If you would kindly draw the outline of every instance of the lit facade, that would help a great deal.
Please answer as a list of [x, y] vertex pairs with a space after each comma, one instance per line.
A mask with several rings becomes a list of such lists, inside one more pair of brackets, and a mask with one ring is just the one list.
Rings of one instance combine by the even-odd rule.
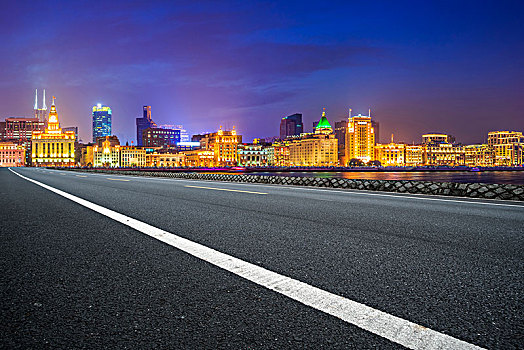
[[31, 140], [32, 164], [35, 166], [74, 166], [75, 162], [75, 136], [74, 132], [62, 132], [60, 126], [53, 96], [53, 102], [49, 114], [47, 125], [44, 131], [33, 131]]
[[238, 163], [238, 144], [242, 143], [242, 136], [238, 135], [234, 127], [231, 131], [226, 131], [221, 128], [215, 133], [206, 134], [200, 141], [202, 150], [213, 151], [214, 155], [214, 164], [219, 167], [226, 166], [236, 166]]
[[333, 130], [327, 119], [324, 111], [323, 110], [322, 117], [317, 125], [313, 134], [305, 134], [300, 138], [292, 140], [289, 144], [289, 161], [291, 166], [338, 166], [338, 142], [333, 133]]
[[375, 144], [375, 155], [374, 160], [379, 161], [382, 166], [406, 166], [406, 145], [401, 143], [392, 143], [388, 144]]
[[175, 146], [181, 141], [181, 137], [180, 130], [175, 129], [159, 128], [145, 128], [142, 133], [142, 145], [146, 147], [162, 147]]
[[268, 165], [268, 149], [260, 144], [255, 144], [251, 145], [238, 145], [238, 157], [240, 166], [257, 167], [262, 167]]
[[447, 134], [435, 133], [430, 133], [422, 135], [423, 140], [423, 144], [434, 144], [447, 143], [452, 144], [455, 142], [455, 138], [452, 136]]
[[93, 146], [93, 167], [120, 167], [120, 145], [112, 145], [109, 139], [109, 136], [107, 136], [105, 141], [102, 142], [102, 146], [97, 145]]
[[23, 141], [30, 140], [34, 131], [44, 131], [44, 122], [39, 120], [38, 118], [25, 118], [9, 117], [5, 119], [5, 138], [12, 140]]
[[420, 145], [406, 145], [405, 160], [405, 166], [410, 166], [412, 167], [419, 166], [423, 165], [424, 161], [424, 146]]
[[439, 144], [425, 145], [424, 154], [424, 164], [432, 166], [461, 166], [465, 165], [465, 152], [464, 147], [460, 146], [456, 146], [452, 144], [446, 143], [441, 143]]
[[348, 129], [346, 133], [346, 143], [345, 158], [348, 163], [350, 161], [354, 158], [366, 163], [374, 159], [375, 136], [373, 124], [370, 115], [366, 116], [359, 115], [351, 117], [351, 109], [348, 125]]
[[120, 146], [120, 167], [146, 167], [146, 150], [144, 149], [133, 146]]
[[268, 165], [273, 166], [286, 167], [290, 165], [290, 154], [289, 147], [290, 141], [286, 141], [282, 142], [277, 142], [273, 143], [271, 147], [268, 150]]
[[495, 161], [495, 152], [493, 147], [489, 145], [485, 144], [480, 144], [476, 145], [468, 145], [464, 146], [465, 158], [465, 166], [475, 167], [476, 166], [489, 167], [493, 166]]
[[191, 167], [205, 167], [207, 168], [216, 166], [215, 161], [215, 153], [211, 150], [193, 150], [191, 151], [184, 151], [183, 153], [185, 156], [185, 162], [186, 166]]
[[110, 107], [99, 104], [92, 107], [92, 132], [93, 142], [96, 142], [97, 138], [102, 137], [110, 136], [112, 129], [112, 111]]
[[13, 142], [0, 142], [0, 167], [19, 167], [24, 166], [25, 162], [25, 147]]
[[493, 131], [488, 133], [488, 145], [493, 147], [495, 155], [494, 165], [499, 166], [519, 166], [524, 164], [524, 136], [522, 132], [512, 131]]

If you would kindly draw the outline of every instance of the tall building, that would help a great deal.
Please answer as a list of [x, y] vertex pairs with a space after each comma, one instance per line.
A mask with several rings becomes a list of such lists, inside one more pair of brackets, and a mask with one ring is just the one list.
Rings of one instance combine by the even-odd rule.
[[53, 96], [53, 100], [49, 114], [47, 125], [44, 131], [33, 131], [31, 140], [32, 164], [35, 166], [73, 166], [75, 161], [75, 134], [71, 131], [63, 132], [60, 126], [57, 112]]
[[302, 115], [303, 114], [297, 113], [285, 117], [281, 119], [280, 128], [280, 139], [284, 139], [290, 136], [298, 136], [304, 132], [303, 128]]
[[201, 141], [200, 140], [202, 150], [213, 151], [214, 159], [214, 165], [219, 167], [224, 166], [236, 166], [238, 163], [238, 144], [242, 142], [242, 136], [237, 134], [235, 127], [229, 131], [223, 130], [222, 127], [215, 133], [205, 134]]
[[181, 138], [180, 129], [174, 129], [160, 128], [150, 127], [143, 130], [142, 135], [142, 146], [153, 147], [161, 147], [174, 146], [181, 142]]
[[373, 123], [370, 112], [368, 116], [363, 116], [360, 114], [356, 116], [351, 116], [351, 110], [350, 108], [348, 127], [347, 134], [346, 132], [345, 158], [346, 162], [350, 162], [353, 159], [357, 159], [366, 163], [374, 159], [375, 137]]
[[142, 137], [144, 129], [150, 128], [157, 127], [157, 124], [152, 120], [151, 115], [151, 106], [143, 106], [143, 116], [140, 118], [136, 118], [137, 141], [137, 145], [139, 146], [143, 146], [143, 141]]
[[335, 127], [334, 131], [336, 140], [337, 138], [338, 148], [338, 155], [339, 163], [342, 164], [346, 164], [345, 154], [345, 150], [346, 134], [348, 126], [348, 122], [345, 120], [341, 120], [343, 121], [335, 122]]
[[15, 140], [20, 143], [26, 141], [30, 140], [34, 131], [44, 131], [44, 121], [41, 121], [37, 118], [10, 117], [5, 119], [5, 139]]
[[35, 89], [35, 93], [34, 114], [34, 118], [38, 119], [41, 122], [45, 123], [47, 114], [47, 108], [45, 99], [45, 88], [43, 91], [43, 95], [42, 106], [40, 109], [38, 106], [38, 96], [37, 89]]
[[98, 137], [103, 137], [111, 135], [112, 127], [112, 111], [110, 107], [99, 104], [92, 107], [92, 139], [94, 143]]

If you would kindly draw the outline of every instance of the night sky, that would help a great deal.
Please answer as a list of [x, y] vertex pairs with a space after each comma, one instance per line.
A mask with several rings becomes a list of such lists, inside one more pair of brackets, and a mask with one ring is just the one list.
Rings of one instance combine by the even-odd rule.
[[220, 125], [229, 128], [235, 125], [246, 141], [278, 135], [280, 118], [298, 112], [304, 115], [306, 130], [311, 130], [313, 121], [319, 119], [324, 106], [330, 123], [347, 118], [348, 108], [365, 115], [370, 107], [374, 118], [381, 123], [381, 141], [386, 143], [394, 132], [396, 141], [421, 142], [421, 133], [437, 131], [453, 134], [460, 143], [478, 143], [484, 141], [489, 130], [524, 130], [524, 1], [450, 1], [342, 1], [281, 1], [277, 2], [233, 1], [198, 2], [194, 1], [139, 2], [117, 1], [3, 1], [1, 25], [0, 116], [31, 116], [34, 100], [34, 88], [46, 89], [49, 101], [54, 94], [62, 127], [79, 126], [82, 141], [91, 141], [91, 107], [97, 103], [109, 105], [113, 111], [113, 131], [123, 142], [135, 140], [135, 118], [141, 115], [142, 105], [151, 105], [153, 119], [160, 124], [183, 124], [190, 134], [215, 131]]

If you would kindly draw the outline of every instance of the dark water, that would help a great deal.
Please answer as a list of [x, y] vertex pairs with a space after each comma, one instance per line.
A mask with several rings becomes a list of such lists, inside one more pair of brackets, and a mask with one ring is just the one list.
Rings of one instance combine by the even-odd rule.
[[471, 182], [514, 184], [524, 185], [524, 171], [485, 171], [481, 172], [455, 171], [440, 171], [438, 172], [255, 172], [249, 174], [281, 176], [295, 176], [310, 177], [333, 178], [361, 179], [378, 180], [409, 180], [426, 181], [466, 183]]

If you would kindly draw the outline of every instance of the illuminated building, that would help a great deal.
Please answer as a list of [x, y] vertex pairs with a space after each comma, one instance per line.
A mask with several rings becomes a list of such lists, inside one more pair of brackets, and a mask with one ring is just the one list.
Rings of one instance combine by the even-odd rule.
[[437, 144], [431, 144], [425, 145], [424, 160], [424, 165], [439, 166], [460, 166], [465, 165], [465, 154], [464, 147], [460, 146], [456, 146], [452, 144], [448, 143], [441, 143]]
[[238, 146], [239, 166], [263, 167], [268, 165], [268, 149], [261, 144], [243, 145], [242, 144]]
[[420, 145], [406, 145], [405, 160], [405, 166], [412, 166], [410, 167], [423, 165], [424, 159], [424, 146]]
[[183, 125], [178, 124], [178, 125], [163, 124], [158, 126], [163, 129], [167, 129], [178, 130], [180, 135], [180, 141], [183, 142], [189, 142], [190, 140], [189, 134], [188, 134], [187, 130], [184, 129]]
[[373, 123], [370, 114], [367, 116], [363, 116], [360, 114], [356, 116], [351, 116], [351, 110], [350, 108], [348, 127], [346, 134], [345, 158], [348, 163], [354, 158], [366, 163], [374, 159], [375, 134], [374, 133]]
[[290, 158], [289, 147], [290, 141], [285, 141], [281, 142], [274, 142], [268, 150], [268, 165], [275, 166], [286, 167], [290, 165]]
[[106, 136], [105, 140], [103, 141], [101, 146], [97, 144], [98, 145], [93, 146], [93, 167], [120, 167], [120, 145], [112, 145], [109, 139], [109, 136]]
[[177, 143], [176, 148], [179, 151], [188, 151], [198, 149], [200, 148], [200, 142], [190, 141], [182, 141]]
[[30, 140], [34, 131], [44, 131], [44, 122], [36, 118], [11, 117], [5, 119], [5, 139], [15, 140], [19, 143], [25, 141]]
[[325, 109], [322, 114], [322, 117], [316, 127], [314, 133], [310, 134], [304, 134], [299, 138], [291, 140], [289, 144], [289, 160], [291, 166], [334, 166], [338, 165], [338, 152], [337, 141], [333, 133], [333, 130], [325, 115]]
[[430, 144], [434, 145], [438, 144], [443, 143], [453, 144], [455, 142], [455, 138], [453, 136], [445, 134], [437, 133], [430, 133], [422, 135], [423, 140], [423, 144], [427, 144], [426, 145]]
[[379, 161], [382, 166], [404, 166], [406, 161], [405, 157], [406, 153], [406, 145], [402, 143], [392, 143], [386, 144], [375, 144], [375, 155], [374, 160]]
[[91, 144], [78, 144], [75, 148], [75, 162], [81, 166], [85, 166], [92, 167], [94, 162], [94, 158], [93, 153], [94, 145], [90, 143]]
[[143, 130], [147, 129], [148, 128], [156, 128], [157, 124], [152, 120], [151, 115], [151, 106], [143, 106], [143, 117], [139, 118], [136, 118], [137, 141], [137, 145], [139, 146], [143, 146], [143, 138], [142, 140], [143, 134]]
[[112, 111], [110, 107], [99, 104], [92, 107], [92, 138], [93, 142], [96, 142], [97, 138], [101, 137], [110, 136], [112, 128]]
[[286, 138], [290, 136], [297, 136], [303, 133], [303, 129], [302, 114], [298, 113], [291, 115], [287, 116], [281, 119], [280, 128], [280, 139], [284, 140]]
[[230, 131], [226, 131], [221, 128], [215, 133], [205, 134], [201, 141], [201, 150], [214, 151], [214, 164], [219, 167], [228, 166], [236, 166], [238, 162], [238, 144], [242, 142], [242, 136], [237, 134], [235, 127]]
[[24, 166], [25, 162], [25, 147], [16, 143], [12, 142], [0, 142], [0, 167], [17, 167]]
[[186, 156], [185, 160], [186, 166], [193, 167], [216, 167], [215, 160], [215, 153], [211, 150], [192, 150], [194, 151], [189, 151], [181, 152]]
[[31, 151], [31, 141], [32, 135], [34, 131], [44, 131], [45, 122], [35, 118], [9, 117], [5, 119], [4, 139], [10, 141], [14, 142], [25, 147], [26, 151], [25, 155], [26, 155], [25, 163], [29, 165], [32, 163], [31, 158], [32, 154]]
[[522, 132], [512, 131], [493, 131], [488, 133], [488, 145], [493, 147], [495, 154], [495, 158], [494, 165], [499, 166], [519, 166], [524, 164], [524, 137]]
[[186, 163], [186, 155], [182, 153], [171, 154], [169, 153], [161, 153], [159, 159], [159, 166], [162, 167], [184, 167]]
[[45, 100], [45, 89], [43, 90], [43, 94], [42, 107], [40, 108], [39, 109], [38, 104], [37, 89], [35, 89], [35, 93], [34, 114], [34, 118], [43, 123], [45, 123], [47, 114], [47, 108]]
[[479, 144], [475, 145], [468, 145], [464, 146], [465, 156], [465, 165], [472, 167], [478, 166], [489, 167], [494, 165], [495, 157], [495, 152], [493, 147], [489, 145], [485, 144]]
[[75, 136], [75, 139], [77, 143], [81, 141], [79, 141], [78, 132], [78, 127], [66, 127], [62, 128], [63, 132], [71, 131], [74, 132]]
[[334, 131], [336, 140], [337, 138], [339, 164], [346, 164], [347, 160], [345, 158], [345, 152], [346, 134], [348, 127], [348, 122], [345, 120], [341, 120], [343, 121], [335, 122], [335, 127]]
[[4, 121], [0, 121], [0, 141], [2, 141], [6, 139], [6, 122]]
[[144, 149], [133, 146], [120, 146], [120, 167], [146, 167], [146, 150]]
[[142, 133], [142, 145], [146, 147], [161, 147], [174, 146], [180, 142], [181, 140], [180, 130], [160, 128], [145, 128]]
[[74, 151], [75, 137], [74, 132], [62, 132], [60, 126], [53, 96], [53, 100], [48, 119], [45, 131], [33, 131], [31, 140], [32, 164], [36, 166], [73, 166], [75, 159]]

